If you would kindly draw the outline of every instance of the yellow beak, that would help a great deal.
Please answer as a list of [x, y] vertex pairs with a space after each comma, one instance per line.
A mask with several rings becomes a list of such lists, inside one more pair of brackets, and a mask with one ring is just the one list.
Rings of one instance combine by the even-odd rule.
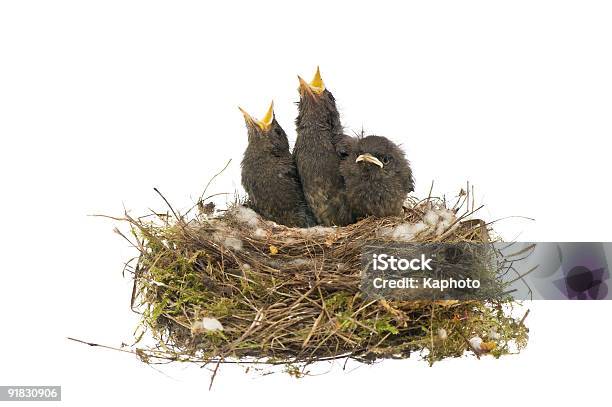
[[313, 78], [309, 85], [314, 92], [318, 94], [322, 93], [325, 89], [325, 86], [323, 80], [322, 80], [319, 67], [317, 65], [317, 69]]
[[259, 120], [255, 119], [250, 115], [246, 111], [240, 107], [239, 108], [248, 124], [254, 124], [258, 126], [261, 130], [266, 131], [270, 128], [274, 118], [273, 101], [272, 101], [263, 119]]
[[319, 67], [318, 66], [313, 78], [309, 84], [299, 76], [298, 77], [300, 84], [300, 91], [306, 91], [312, 95], [316, 94], [317, 95], [321, 94], [325, 90], [325, 86], [321, 76]]
[[368, 162], [376, 165], [383, 169], [384, 165], [379, 159], [372, 155], [368, 153], [366, 153], [358, 156], [355, 162]]

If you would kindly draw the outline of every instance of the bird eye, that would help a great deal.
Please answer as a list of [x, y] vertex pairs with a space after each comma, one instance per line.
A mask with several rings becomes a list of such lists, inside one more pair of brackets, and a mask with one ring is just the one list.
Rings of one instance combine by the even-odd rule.
[[345, 159], [349, 155], [347, 150], [343, 149], [340, 149], [338, 152], [338, 154], [341, 159]]
[[390, 164], [392, 157], [388, 155], [383, 155], [381, 160], [384, 165]]

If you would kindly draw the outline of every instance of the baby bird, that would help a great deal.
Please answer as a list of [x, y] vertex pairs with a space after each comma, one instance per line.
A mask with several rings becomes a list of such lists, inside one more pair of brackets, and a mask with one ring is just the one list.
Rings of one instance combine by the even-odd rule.
[[321, 77], [318, 67], [314, 77], [310, 83], [306, 83], [302, 78], [298, 76], [300, 83], [300, 100], [298, 106], [299, 113], [296, 121], [297, 137], [293, 153], [306, 201], [318, 223], [327, 226], [337, 225], [342, 226], [353, 222], [344, 191], [344, 183], [339, 171], [339, 158], [336, 152], [336, 145], [342, 138], [343, 131], [334, 97], [326, 88]]
[[371, 135], [363, 138], [354, 138], [346, 136], [337, 144], [337, 151], [341, 159], [340, 172], [344, 180], [347, 198], [353, 217], [358, 219], [370, 216], [380, 217], [401, 215], [403, 203], [408, 193], [414, 190], [414, 183], [411, 168], [401, 149], [395, 144], [385, 137]]
[[248, 145], [245, 151], [241, 165], [242, 184], [249, 197], [250, 207], [264, 217], [280, 224], [292, 227], [313, 227], [316, 223], [306, 203], [294, 161], [289, 150], [289, 145], [286, 134], [276, 120], [272, 103], [263, 119], [259, 120], [253, 118], [247, 112], [240, 108], [245, 120], [248, 133]]

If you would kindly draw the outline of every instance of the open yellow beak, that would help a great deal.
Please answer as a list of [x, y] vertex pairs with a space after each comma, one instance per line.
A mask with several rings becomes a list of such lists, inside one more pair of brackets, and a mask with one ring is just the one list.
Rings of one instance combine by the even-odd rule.
[[240, 106], [239, 109], [242, 113], [247, 123], [257, 125], [261, 130], [265, 131], [269, 130], [273, 121], [274, 117], [273, 105], [273, 101], [272, 101], [264, 117], [260, 120], [255, 119], [250, 115], [243, 109]]
[[306, 91], [313, 95], [315, 94], [318, 95], [322, 93], [325, 89], [325, 85], [321, 77], [319, 66], [317, 69], [313, 78], [309, 84], [299, 76], [298, 77], [300, 84], [300, 91]]
[[384, 165], [379, 159], [378, 159], [374, 156], [368, 153], [366, 153], [358, 156], [355, 162], [368, 162], [376, 165], [383, 169]]

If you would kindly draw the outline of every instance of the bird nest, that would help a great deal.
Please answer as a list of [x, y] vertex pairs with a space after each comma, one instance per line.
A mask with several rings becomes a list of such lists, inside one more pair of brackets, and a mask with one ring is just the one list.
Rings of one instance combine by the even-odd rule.
[[[188, 218], [175, 212], [140, 218], [126, 217], [140, 253], [131, 269], [134, 279], [131, 308], [142, 315], [135, 353], [145, 362], [185, 361], [217, 366], [222, 363], [284, 365], [288, 372], [298, 375], [305, 373], [304, 367], [316, 362], [343, 359], [368, 363], [387, 358], [405, 358], [415, 352], [430, 363], [466, 354], [499, 356], [517, 352], [526, 345], [528, 332], [523, 319], [516, 317], [511, 300], [478, 301], [388, 300], [367, 298], [360, 289], [360, 257], [364, 246], [373, 240], [424, 242], [465, 242], [488, 243], [492, 241], [490, 225], [473, 217], [474, 208], [463, 189], [454, 206], [442, 198], [411, 199], [406, 202], [404, 215], [400, 217], [368, 218], [344, 227], [288, 228], [263, 219], [238, 202], [225, 210], [215, 210], [213, 205], [199, 204], [199, 213]], [[138, 345], [144, 336], [150, 338], [149, 346]]]

